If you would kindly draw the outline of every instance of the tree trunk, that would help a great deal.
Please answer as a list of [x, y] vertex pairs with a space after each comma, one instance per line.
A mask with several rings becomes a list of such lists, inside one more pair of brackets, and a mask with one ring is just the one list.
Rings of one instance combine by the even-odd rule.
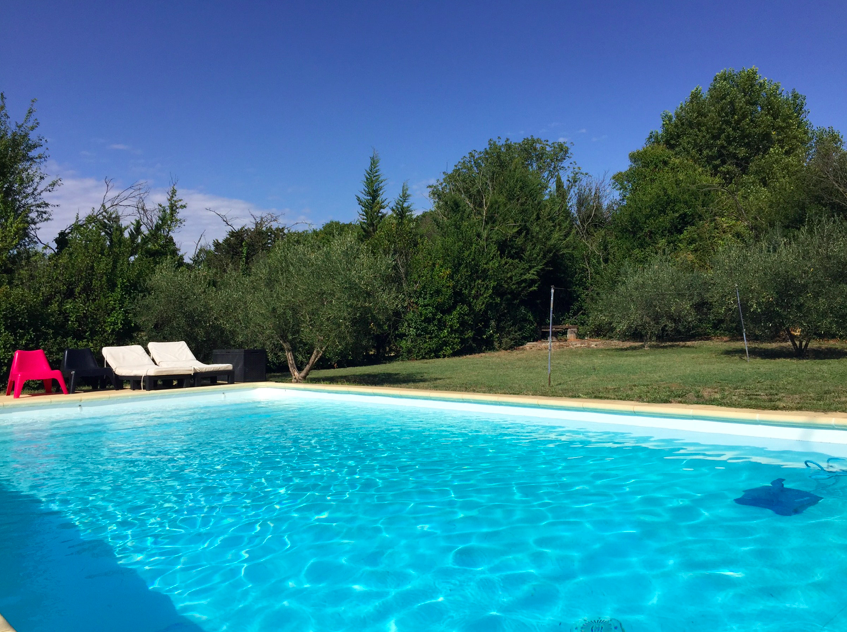
[[786, 330], [796, 356], [800, 358], [804, 357], [808, 348], [811, 339], [802, 340], [802, 338], [798, 341], [795, 337], [789, 327]]
[[319, 348], [315, 348], [307, 364], [304, 368], [300, 373], [299, 377], [300, 381], [304, 381], [307, 377], [317, 361], [319, 360], [323, 353], [323, 349]]
[[795, 355], [799, 355], [797, 343], [793, 334], [790, 328], [785, 328], [790, 342], [795, 353]]
[[315, 364], [321, 356], [323, 352], [323, 348], [315, 348], [308, 362], [302, 371], [297, 370], [296, 361], [290, 344], [286, 342], [281, 342], [285, 351], [287, 363], [292, 377], [292, 382], [297, 383], [301, 383], [305, 381]]

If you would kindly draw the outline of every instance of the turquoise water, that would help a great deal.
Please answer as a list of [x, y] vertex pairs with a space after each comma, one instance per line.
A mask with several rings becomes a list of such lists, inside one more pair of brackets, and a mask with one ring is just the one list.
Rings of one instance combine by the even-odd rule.
[[[825, 459], [826, 454], [733, 447], [650, 437], [650, 430], [587, 430], [495, 414], [431, 409], [292, 396], [273, 401], [228, 404], [207, 402], [135, 406], [75, 414], [16, 415], [0, 425], [0, 568], [0, 612], [21, 632], [53, 630], [57, 619], [76, 607], [106, 630], [305, 631], [571, 630], [588, 618], [617, 618], [627, 631], [846, 630], [847, 622], [847, 520], [840, 480], [813, 481], [801, 464], [806, 458]], [[824, 500], [799, 515], [787, 517], [732, 502], [746, 489], [763, 485], [784, 477], [788, 486], [818, 493]]]

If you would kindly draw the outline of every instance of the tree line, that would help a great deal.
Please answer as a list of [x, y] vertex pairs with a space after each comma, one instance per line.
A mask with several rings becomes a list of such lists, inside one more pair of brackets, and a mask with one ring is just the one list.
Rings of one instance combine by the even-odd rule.
[[44, 348], [53, 360], [67, 347], [91, 347], [157, 340], [186, 340], [201, 358], [220, 347], [264, 347], [272, 362], [302, 381], [314, 367], [376, 362], [392, 357], [422, 359], [510, 348], [536, 338], [547, 317], [550, 285], [557, 286], [557, 320], [579, 324], [590, 334], [651, 341], [740, 333], [736, 316], [740, 296], [750, 334], [763, 339], [785, 338], [801, 356], [813, 339], [843, 336], [847, 317], [847, 157], [840, 132], [811, 124], [805, 98], [750, 69], [720, 71], [706, 90], [696, 88], [629, 157], [629, 167], [607, 179], [586, 174], [575, 162], [570, 144], [531, 137], [518, 141], [496, 139], [464, 156], [429, 189], [430, 209], [414, 210], [408, 185], [391, 201], [377, 152], [371, 156], [357, 196], [358, 221], [294, 231], [271, 215], [258, 215], [241, 227], [227, 221], [227, 235], [184, 256], [173, 241], [185, 206], [174, 182], [164, 203], [150, 206], [142, 184], [116, 191], [108, 181], [101, 205], [60, 232], [51, 245], [38, 242], [37, 227], [51, 215], [44, 196], [60, 184], [43, 173], [47, 150], [31, 106], [21, 123], [12, 123], [3, 98], [0, 105], [0, 357], [5, 371], [15, 348]]

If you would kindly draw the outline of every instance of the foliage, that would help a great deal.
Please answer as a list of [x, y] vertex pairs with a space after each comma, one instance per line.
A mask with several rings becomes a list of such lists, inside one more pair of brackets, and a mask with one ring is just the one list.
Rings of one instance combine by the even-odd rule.
[[662, 128], [649, 134], [648, 145], [662, 145], [677, 155], [697, 165], [726, 185], [734, 184], [751, 171], [757, 161], [774, 154], [788, 156], [805, 153], [811, 141], [812, 127], [808, 119], [805, 97], [794, 90], [784, 92], [780, 85], [761, 76], [756, 68], [738, 70], [728, 69], [718, 72], [705, 94], [700, 87], [695, 88], [684, 102], [673, 113], [665, 112], [662, 116]]
[[279, 217], [273, 214], [267, 213], [252, 216], [252, 225], [235, 226], [224, 216], [220, 216], [230, 229], [222, 240], [213, 240], [212, 245], [199, 248], [192, 261], [195, 266], [206, 268], [220, 274], [232, 269], [237, 270], [247, 270], [257, 258], [270, 251], [277, 242], [283, 238], [287, 230], [280, 222]]
[[140, 329], [138, 337], [144, 341], [171, 341], [184, 340], [200, 360], [209, 361], [213, 348], [229, 348], [237, 337], [234, 329], [232, 314], [245, 307], [232, 302], [233, 293], [227, 291], [230, 285], [237, 282], [238, 271], [230, 272], [231, 277], [222, 283], [214, 272], [206, 268], [193, 269], [165, 261], [147, 281], [145, 289], [133, 306], [133, 316]]
[[404, 225], [412, 219], [414, 210], [411, 203], [411, 197], [408, 186], [408, 182], [404, 182], [401, 189], [401, 192], [391, 207], [391, 214], [398, 225]]
[[310, 370], [321, 357], [336, 362], [365, 354], [370, 350], [372, 337], [384, 327], [396, 304], [397, 296], [388, 280], [391, 271], [390, 262], [387, 258], [376, 255], [358, 240], [349, 236], [341, 236], [325, 243], [305, 236], [299, 239], [284, 239], [265, 257], [255, 264], [248, 279], [233, 289], [242, 308], [234, 315], [240, 319], [236, 328], [246, 340], [257, 343], [264, 347], [272, 360], [286, 359], [294, 382], [305, 380]]
[[[492, 140], [486, 149], [469, 153], [430, 190], [434, 208], [424, 220], [431, 232], [421, 244], [418, 261], [438, 272], [416, 271], [411, 289], [411, 308], [401, 329], [423, 335], [421, 309], [425, 314], [434, 300], [451, 326], [465, 328], [445, 336], [435, 335], [449, 342], [441, 346], [433, 340], [419, 341], [405, 347], [432, 355], [510, 347], [534, 336], [536, 325], [544, 308], [545, 286], [567, 284], [565, 238], [571, 229], [570, 209], [556, 197], [554, 187], [558, 177], [571, 182], [578, 176], [567, 145], [528, 138], [518, 142]], [[449, 279], [446, 287], [428, 287], [429, 283], [442, 286]]]
[[775, 228], [798, 228], [813, 211], [803, 175], [815, 136], [803, 96], [761, 76], [755, 68], [737, 70], [727, 69], [717, 74], [706, 92], [697, 87], [675, 111], [663, 113], [661, 129], [651, 133], [644, 148], [630, 154], [630, 167], [613, 178], [622, 200], [612, 224], [610, 256], [621, 263], [630, 259], [643, 263], [659, 253], [680, 255], [706, 269], [711, 258], [723, 245], [763, 234]]
[[413, 257], [419, 245], [418, 221], [415, 216], [407, 183], [404, 183], [400, 194], [391, 207], [391, 214], [384, 218], [372, 240], [371, 244], [375, 250], [384, 254], [393, 260], [395, 271], [395, 283], [400, 291], [406, 294], [408, 290]]
[[744, 231], [727, 211], [716, 189], [717, 181], [702, 167], [676, 155], [663, 145], [650, 145], [630, 154], [630, 167], [612, 178], [620, 195], [621, 205], [611, 219], [610, 230], [614, 257], [619, 261], [647, 262], [660, 253], [670, 254], [683, 253], [697, 263], [707, 262], [722, 243]]
[[[10, 360], [13, 350], [23, 348], [43, 348], [54, 363], [59, 361], [65, 348], [88, 347], [98, 350], [104, 346], [130, 343], [138, 335], [132, 305], [144, 291], [145, 281], [160, 264], [180, 265], [182, 261], [171, 232], [180, 224], [179, 212], [183, 207], [175, 188], [171, 189], [167, 203], [150, 208], [145, 205], [141, 187], [109, 196], [109, 186], [101, 206], [60, 233], [53, 253], [33, 252], [17, 269], [11, 284], [0, 295], [0, 312], [4, 316], [0, 324], [0, 353], [4, 362]], [[134, 209], [134, 214], [127, 223], [121, 214], [128, 207]]]
[[34, 115], [34, 100], [20, 123], [12, 124], [8, 112], [4, 93], [0, 93], [0, 274], [8, 274], [38, 242], [36, 234], [37, 226], [50, 218], [50, 205], [43, 197], [61, 183], [58, 179], [50, 180], [41, 168], [47, 159], [46, 143], [43, 137], [35, 135], [39, 124]]
[[726, 322], [737, 322], [736, 286], [740, 293], [747, 330], [755, 336], [770, 340], [782, 335], [787, 336], [798, 356], [803, 356], [813, 339], [843, 336], [847, 330], [847, 226], [841, 221], [822, 221], [799, 231], [792, 239], [775, 236], [758, 243], [732, 246], [721, 252], [715, 261], [711, 293], [716, 314]]
[[423, 257], [430, 253], [424, 251], [414, 263], [413, 270], [412, 283], [415, 288], [411, 305], [405, 314], [400, 327], [400, 349], [403, 356], [412, 359], [422, 358], [445, 357], [459, 353], [462, 349], [471, 345], [473, 327], [468, 306], [457, 301], [455, 295], [453, 275], [437, 261], [425, 261]]
[[178, 195], [176, 183], [172, 182], [168, 190], [165, 204], [158, 203], [153, 209], [149, 209], [142, 199], [137, 208], [137, 216], [130, 229], [130, 240], [137, 242], [136, 253], [156, 263], [161, 261], [182, 262], [183, 257], [172, 235], [185, 224], [180, 213], [188, 207]]
[[623, 271], [619, 283], [613, 290], [599, 298], [592, 311], [592, 328], [619, 338], [628, 339], [637, 338], [642, 339], [646, 348], [653, 341], [688, 338], [702, 333], [706, 306], [706, 284], [702, 274], [667, 258], [659, 258], [646, 265], [628, 267]]
[[385, 179], [382, 175], [380, 168], [380, 159], [375, 150], [371, 157], [364, 178], [362, 192], [356, 196], [359, 207], [359, 222], [365, 239], [372, 238], [377, 232], [381, 223], [385, 216], [388, 205], [385, 195]]
[[[310, 237], [320, 242], [326, 244], [342, 236], [361, 236], [361, 227], [356, 223], [346, 223], [335, 220], [331, 220], [320, 227], [309, 231]], [[290, 233], [290, 237], [296, 234]]]
[[845, 151], [843, 137], [839, 132], [831, 128], [816, 129], [812, 150], [808, 164], [806, 188], [810, 191], [814, 201], [821, 207], [829, 210], [830, 214], [842, 217], [847, 217], [847, 151]]
[[[221, 213], [228, 234], [195, 252], [187, 266], [173, 238], [185, 206], [172, 183], [165, 203], [148, 206], [143, 183], [115, 193], [108, 179], [102, 205], [58, 234], [53, 247], [39, 248], [35, 231], [51, 210], [42, 197], [56, 186], [42, 171], [46, 152], [31, 106], [22, 123], [12, 125], [0, 94], [0, 354], [25, 346], [45, 347], [54, 358], [66, 346], [99, 346], [149, 339], [184, 339], [203, 357], [216, 345], [267, 346], [272, 362], [286, 360], [295, 379], [304, 379], [317, 363], [374, 363], [396, 354], [418, 359], [510, 348], [534, 338], [547, 318], [550, 285], [556, 287], [555, 321], [585, 323], [604, 335], [640, 337], [646, 343], [716, 331], [715, 324], [735, 333], [734, 283], [742, 289], [752, 334], [764, 338], [787, 335], [801, 355], [815, 337], [841, 335], [847, 320], [842, 223], [847, 220], [847, 154], [839, 131], [811, 126], [803, 95], [787, 91], [752, 68], [719, 72], [706, 90], [697, 88], [648, 136], [645, 146], [631, 153], [628, 169], [609, 178], [594, 178], [578, 170], [567, 144], [530, 137], [519, 141], [496, 139], [463, 157], [430, 188], [431, 210], [415, 212], [407, 182], [390, 206], [378, 154], [373, 151], [358, 196], [358, 222], [330, 222], [314, 230], [292, 231], [274, 215], [253, 216], [250, 224], [236, 227]], [[712, 302], [712, 320], [706, 316], [706, 294]]]
[[576, 285], [584, 292], [590, 292], [608, 262], [608, 234], [611, 220], [615, 214], [617, 202], [606, 180], [580, 174], [575, 180], [566, 186], [558, 176], [555, 190], [556, 202], [564, 213], [570, 213], [570, 225], [566, 238], [566, 251], [576, 260], [569, 268], [571, 273], [581, 280]]

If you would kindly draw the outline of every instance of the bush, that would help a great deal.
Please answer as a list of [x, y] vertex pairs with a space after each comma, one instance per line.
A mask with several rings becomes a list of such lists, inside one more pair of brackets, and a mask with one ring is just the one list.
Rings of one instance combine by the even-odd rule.
[[636, 338], [644, 341], [646, 347], [652, 341], [692, 337], [704, 333], [704, 316], [707, 312], [705, 278], [701, 273], [687, 269], [668, 258], [657, 258], [650, 265], [625, 268], [618, 283], [614, 289], [595, 300], [589, 322], [590, 331], [619, 338], [630, 339]]
[[430, 266], [420, 265], [416, 267], [413, 278], [414, 290], [409, 308], [404, 315], [400, 325], [400, 348], [402, 356], [407, 359], [420, 359], [446, 357], [456, 354], [470, 343], [472, 326], [468, 306], [455, 303], [454, 296], [454, 283], [450, 272], [436, 263]]
[[[212, 273], [206, 269], [190, 269], [170, 264], [165, 264], [159, 267], [147, 283], [146, 292], [134, 304], [134, 318], [141, 328], [139, 336], [143, 341], [171, 341], [184, 340], [199, 359], [209, 361], [213, 349], [230, 347], [234, 341], [234, 325], [230, 316], [233, 307], [227, 299], [227, 294], [219, 290]], [[231, 275], [241, 275], [240, 271], [234, 270]]]
[[754, 336], [770, 340], [786, 334], [798, 356], [803, 356], [811, 341], [817, 338], [843, 336], [847, 328], [847, 226], [841, 221], [824, 221], [802, 229], [792, 239], [776, 236], [754, 245], [736, 245], [724, 249], [714, 261], [711, 288], [711, 297], [716, 316], [727, 323], [738, 322], [736, 285], [740, 293], [747, 330]]

